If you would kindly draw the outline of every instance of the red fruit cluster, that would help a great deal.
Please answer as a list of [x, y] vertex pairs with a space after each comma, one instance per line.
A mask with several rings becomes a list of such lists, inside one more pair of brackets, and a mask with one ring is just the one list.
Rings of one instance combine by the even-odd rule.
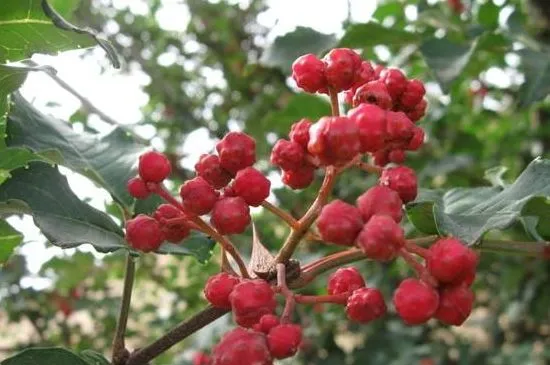
[[203, 352], [198, 352], [193, 356], [192, 363], [194, 365], [211, 365], [211, 357], [207, 354]]
[[329, 277], [327, 290], [329, 295], [335, 295], [342, 296], [341, 304], [346, 305], [346, 314], [350, 320], [361, 323], [367, 323], [383, 316], [386, 312], [387, 308], [382, 294], [378, 289], [367, 287], [364, 280], [356, 268], [352, 267], [345, 267], [337, 270]]
[[478, 257], [473, 251], [454, 238], [442, 238], [431, 246], [426, 255], [426, 273], [436, 280], [436, 287], [418, 279], [405, 279], [399, 286], [394, 294], [393, 301], [398, 314], [407, 324], [412, 325], [424, 323], [431, 318], [435, 318], [448, 325], [461, 325], [468, 317], [472, 309], [474, 298], [474, 294], [470, 287], [474, 280]]

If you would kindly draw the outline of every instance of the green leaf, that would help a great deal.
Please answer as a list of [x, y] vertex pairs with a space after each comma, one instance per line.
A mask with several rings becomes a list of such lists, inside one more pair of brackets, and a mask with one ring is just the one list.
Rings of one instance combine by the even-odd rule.
[[9, 223], [4, 220], [0, 220], [0, 265], [4, 264], [8, 260], [12, 254], [15, 248], [22, 242], [23, 238], [22, 234], [13, 228]]
[[518, 51], [518, 53], [521, 59], [521, 68], [525, 75], [525, 81], [520, 90], [519, 95], [519, 103], [521, 107], [525, 107], [531, 104], [543, 100], [550, 92], [550, 54], [542, 52], [526, 49]]
[[26, 167], [31, 162], [36, 161], [40, 161], [52, 164], [56, 164], [62, 162], [62, 156], [55, 150], [46, 151], [34, 153], [28, 149], [20, 147], [9, 147], [4, 149], [0, 149], [0, 171], [4, 172], [0, 176], [0, 185], [10, 176], [9, 171], [22, 167]]
[[28, 58], [35, 53], [42, 53], [53, 54], [61, 51], [85, 47], [89, 47], [94, 45], [94, 40], [89, 35], [72, 32], [68, 32], [55, 26], [51, 19], [45, 14], [39, 0], [30, 1], [14, 0], [2, 0], [2, 9], [0, 16], [0, 62], [4, 63], [7, 61], [16, 61]]
[[65, 122], [43, 114], [35, 108], [18, 94], [14, 94], [14, 107], [8, 118], [8, 146], [24, 146], [36, 152], [57, 149], [63, 157], [63, 165], [88, 177], [107, 190], [116, 201], [131, 211], [134, 200], [126, 190], [126, 181], [136, 174], [136, 163], [140, 154], [145, 150], [145, 146], [137, 143], [133, 138], [120, 129], [115, 129], [107, 135], [102, 137], [89, 133], [77, 133]]
[[288, 73], [294, 60], [303, 54], [311, 53], [319, 55], [336, 45], [337, 41], [335, 36], [318, 32], [310, 28], [298, 26], [295, 30], [277, 38], [274, 41], [265, 51], [262, 56], [261, 61], [265, 66], [280, 68], [283, 72]]
[[[550, 160], [537, 159], [531, 162], [514, 183], [501, 187], [458, 188], [450, 190], [443, 194], [432, 191], [431, 195], [409, 205], [408, 212], [410, 220], [418, 229], [433, 228], [430, 222], [432, 218], [439, 234], [449, 234], [458, 237], [469, 244], [475, 243], [488, 231], [505, 229], [517, 222], [522, 222], [527, 232], [532, 234], [537, 239], [550, 239], [550, 231], [545, 224], [550, 217], [550, 204], [546, 198], [550, 196]], [[433, 216], [428, 215], [430, 205], [433, 210]]]
[[58, 172], [57, 168], [41, 162], [33, 162], [28, 169], [18, 169], [12, 172], [12, 177], [0, 186], [0, 213], [23, 213], [32, 214], [35, 223], [52, 244], [65, 248], [75, 247], [86, 243], [92, 244], [97, 251], [104, 252], [110, 252], [122, 248], [127, 248], [122, 231], [107, 215], [79, 200], [77, 196], [72, 192], [65, 177]]
[[477, 17], [478, 22], [485, 27], [489, 29], [494, 29], [498, 27], [498, 20], [500, 12], [500, 8], [491, 1], [489, 1], [480, 5], [478, 10]]
[[73, 13], [75, 12], [79, 5], [81, 1], [82, 0], [49, 0], [49, 2], [54, 9], [62, 16], [66, 18], [70, 18]]
[[155, 252], [162, 254], [185, 255], [193, 255], [199, 262], [204, 263], [210, 258], [215, 244], [215, 241], [201, 233], [195, 232], [191, 232], [190, 236], [180, 243], [176, 244], [168, 242], [164, 242], [160, 248]]
[[415, 200], [407, 205], [407, 215], [412, 224], [421, 232], [428, 234], [437, 234], [438, 232], [433, 213], [433, 209], [434, 201], [440, 199], [441, 194], [439, 191], [424, 189], [419, 189], [419, 194]]
[[101, 354], [95, 351], [91, 350], [85, 350], [80, 353], [80, 357], [89, 365], [110, 365], [110, 362]]
[[0, 362], [0, 365], [79, 365], [91, 365], [69, 350], [53, 347], [55, 348], [30, 348]]
[[395, 28], [388, 28], [378, 23], [370, 22], [369, 23], [357, 24], [353, 24], [349, 26], [339, 44], [340, 47], [361, 48], [366, 48], [381, 44], [388, 45], [403, 45], [412, 43], [416, 43], [420, 41], [420, 37], [416, 34]]
[[477, 40], [469, 43], [461, 44], [453, 42], [446, 38], [432, 38], [422, 43], [420, 50], [427, 65], [431, 70], [442, 89], [445, 93], [449, 93], [453, 83], [461, 74], [468, 64], [477, 44]]

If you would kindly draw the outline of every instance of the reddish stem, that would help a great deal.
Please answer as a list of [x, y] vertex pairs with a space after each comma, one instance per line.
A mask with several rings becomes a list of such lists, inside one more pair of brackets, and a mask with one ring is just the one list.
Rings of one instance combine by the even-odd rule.
[[291, 318], [295, 308], [295, 296], [293, 292], [288, 288], [286, 281], [286, 265], [280, 262], [277, 266], [277, 279], [278, 289], [285, 298], [285, 306], [283, 312], [281, 316], [281, 323], [287, 323], [291, 322]]
[[345, 305], [350, 294], [348, 293], [342, 293], [344, 294], [330, 295], [321, 295], [317, 296], [301, 295], [296, 295], [294, 296], [296, 303], [305, 304], [310, 304], [329, 303]]
[[421, 247], [418, 245], [408, 240], [407, 241], [405, 245], [405, 249], [409, 252], [417, 255], [425, 259], [429, 257], [430, 256], [430, 252], [428, 249]]
[[381, 174], [383, 169], [381, 167], [370, 164], [362, 161], [358, 161], [356, 164], [357, 167], [366, 172], [375, 174], [379, 175]]
[[399, 252], [399, 254], [415, 271], [420, 279], [427, 283], [433, 287], [437, 287], [438, 283], [437, 281], [420, 262], [417, 261], [414, 256], [410, 253], [403, 247]]

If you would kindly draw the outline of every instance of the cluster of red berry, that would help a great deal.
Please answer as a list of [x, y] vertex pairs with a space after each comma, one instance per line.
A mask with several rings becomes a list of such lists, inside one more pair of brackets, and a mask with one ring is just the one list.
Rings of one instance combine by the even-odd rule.
[[[417, 178], [413, 169], [403, 165], [407, 151], [417, 150], [424, 143], [424, 130], [415, 124], [426, 111], [425, 89], [421, 81], [407, 78], [400, 70], [371, 65], [352, 50], [341, 48], [330, 51], [322, 60], [311, 54], [300, 57], [292, 64], [293, 76], [298, 86], [309, 92], [329, 93], [334, 115], [323, 117], [314, 123], [304, 118], [292, 125], [288, 139], [277, 140], [269, 157], [273, 165], [282, 169], [282, 181], [292, 189], [303, 189], [312, 183], [317, 169], [326, 169], [325, 182], [353, 165], [379, 175], [378, 183], [359, 196], [355, 205], [337, 199], [325, 204], [330, 188], [321, 188], [316, 202], [304, 217], [313, 218], [295, 220], [287, 214], [278, 213], [293, 229], [303, 235], [296, 238], [296, 245], [317, 218], [316, 225], [320, 238], [327, 243], [358, 247], [352, 249], [373, 260], [385, 262], [400, 257], [415, 271], [418, 279], [406, 278], [394, 292], [393, 303], [397, 313], [407, 325], [421, 324], [433, 317], [449, 325], [461, 325], [471, 313], [474, 296], [470, 288], [474, 279], [478, 258], [473, 251], [454, 238], [441, 238], [427, 250], [406, 238], [400, 223], [403, 217], [403, 205], [414, 200], [418, 193]], [[209, 355], [200, 352], [195, 359], [195, 365], [272, 364], [273, 360], [292, 357], [302, 342], [302, 328], [290, 322], [295, 304], [330, 303], [345, 305], [348, 319], [365, 324], [387, 313], [385, 298], [378, 289], [366, 286], [365, 281], [355, 267], [340, 268], [328, 279], [328, 295], [310, 296], [295, 294], [286, 285], [286, 272], [289, 255], [272, 263], [277, 269], [277, 283], [251, 278], [239, 254], [225, 235], [242, 233], [250, 223], [250, 206], [261, 206], [270, 193], [270, 181], [252, 166], [256, 160], [254, 139], [242, 132], [229, 132], [216, 146], [217, 154], [202, 155], [195, 166], [196, 177], [184, 182], [179, 190], [180, 200], [171, 196], [161, 184], [172, 171], [168, 159], [158, 152], [147, 152], [139, 158], [139, 176], [128, 181], [128, 190], [134, 198], [145, 199], [152, 193], [160, 195], [168, 203], [160, 205], [152, 216], [139, 215], [126, 223], [126, 236], [129, 244], [138, 250], [149, 251], [157, 249], [163, 241], [180, 242], [194, 229], [214, 237], [237, 262], [242, 276], [235, 276], [226, 264], [227, 271], [212, 276], [206, 283], [204, 294], [212, 306], [232, 311], [234, 321], [239, 327], [225, 334]], [[352, 108], [345, 116], [339, 116], [338, 96], [341, 91]], [[277, 293], [285, 298], [284, 312], [279, 317], [275, 314]], [[301, 267], [303, 273], [315, 267], [314, 263]], [[363, 156], [368, 156], [375, 163], [363, 162]], [[210, 215], [209, 224], [200, 217]]]
[[[249, 206], [257, 207], [269, 196], [271, 183], [264, 175], [252, 166], [256, 160], [254, 139], [244, 133], [238, 132], [229, 132], [216, 146], [217, 154], [203, 154], [195, 166], [196, 176], [182, 184], [179, 191], [183, 204], [173, 201], [159, 206], [153, 216], [140, 215], [127, 222], [126, 238], [133, 247], [146, 252], [156, 250], [164, 240], [177, 243], [187, 237], [191, 229], [196, 228], [194, 221], [199, 216], [210, 214], [210, 223], [221, 235], [242, 233], [251, 222]], [[138, 199], [145, 199], [152, 193], [162, 188], [158, 185], [171, 173], [171, 166], [166, 156], [155, 151], [150, 151], [140, 156], [138, 170], [140, 175], [128, 181], [128, 189], [131, 195]]]

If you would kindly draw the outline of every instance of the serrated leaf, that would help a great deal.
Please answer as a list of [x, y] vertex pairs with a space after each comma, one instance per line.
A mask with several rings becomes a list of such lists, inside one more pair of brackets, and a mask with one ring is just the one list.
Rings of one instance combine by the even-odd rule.
[[0, 362], [0, 365], [56, 365], [90, 365], [70, 350], [54, 347], [52, 348], [30, 348]]
[[444, 92], [449, 93], [453, 83], [462, 73], [468, 64], [477, 44], [477, 40], [467, 43], [457, 43], [446, 38], [432, 38], [422, 43], [420, 50], [427, 65], [435, 77]]
[[9, 223], [4, 220], [0, 220], [0, 265], [4, 264], [8, 260], [12, 254], [15, 248], [22, 242], [23, 238], [22, 234], [13, 228]]
[[29, 148], [35, 152], [56, 149], [60, 152], [63, 158], [63, 165], [86, 176], [107, 190], [115, 200], [131, 211], [134, 201], [127, 191], [126, 182], [136, 174], [136, 163], [140, 154], [145, 150], [146, 146], [140, 144], [122, 130], [117, 128], [107, 135], [102, 137], [87, 132], [77, 133], [65, 122], [43, 114], [34, 107], [18, 94], [14, 94], [14, 107], [8, 118], [8, 136], [7, 145], [12, 146], [21, 146]]
[[54, 54], [61, 51], [93, 46], [95, 43], [93, 38], [85, 34], [80, 34], [73, 32], [68, 32], [55, 26], [51, 19], [44, 12], [40, 0], [29, 1], [15, 0], [2, 0], [2, 9], [0, 16], [0, 62], [4, 63], [8, 61], [16, 61], [28, 58], [35, 53], [39, 53]]
[[319, 55], [336, 45], [337, 41], [335, 36], [318, 32], [310, 28], [298, 26], [295, 30], [279, 37], [275, 39], [273, 43], [266, 49], [262, 56], [261, 61], [265, 66], [280, 68], [283, 72], [287, 73], [291, 70], [291, 66], [295, 59], [304, 54], [311, 53]]
[[419, 35], [395, 28], [388, 28], [378, 23], [370, 22], [369, 23], [359, 24], [353, 24], [348, 27], [343, 37], [339, 43], [339, 47], [362, 48], [366, 48], [381, 44], [388, 45], [402, 45], [420, 42]]
[[490, 182], [492, 186], [501, 187], [505, 187], [505, 183], [503, 179], [504, 174], [507, 172], [508, 168], [504, 166], [498, 166], [493, 168], [492, 168], [485, 171], [484, 176], [485, 179]]
[[518, 51], [521, 61], [521, 68], [525, 75], [525, 80], [519, 92], [519, 103], [521, 107], [526, 107], [533, 103], [543, 100], [550, 92], [550, 53], [535, 51], [527, 49]]
[[107, 215], [84, 203], [72, 192], [65, 177], [58, 172], [57, 168], [44, 163], [33, 162], [28, 169], [18, 169], [12, 172], [12, 177], [0, 186], [0, 213], [21, 213], [32, 214], [35, 223], [52, 244], [65, 248], [74, 247], [87, 243], [92, 245], [100, 252], [108, 252], [127, 247], [121, 230]]
[[95, 351], [91, 350], [85, 350], [79, 353], [80, 357], [89, 365], [110, 365], [110, 362], [101, 354]]
[[547, 199], [550, 195], [550, 160], [537, 159], [530, 163], [514, 183], [501, 187], [460, 188], [450, 190], [443, 194], [433, 193], [431, 197], [423, 200], [418, 205], [414, 201], [408, 208], [408, 213], [412, 223], [421, 227], [429, 226], [430, 214], [420, 214], [428, 212], [431, 204], [433, 211], [433, 221], [439, 233], [452, 235], [458, 237], [468, 244], [473, 244], [481, 238], [487, 231], [506, 229], [516, 222], [521, 222], [525, 227], [527, 232], [532, 234], [538, 239], [550, 239], [550, 231], [545, 224], [550, 217], [550, 205]]

